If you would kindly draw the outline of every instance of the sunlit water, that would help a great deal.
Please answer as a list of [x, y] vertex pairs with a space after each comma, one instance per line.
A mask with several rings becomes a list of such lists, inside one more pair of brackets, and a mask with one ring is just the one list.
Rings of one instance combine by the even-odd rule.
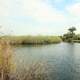
[[72, 44], [65, 43], [61, 43], [59, 44], [46, 45], [38, 46], [23, 46], [15, 47], [14, 51], [15, 59], [17, 66], [18, 70], [19, 69], [26, 67], [27, 67], [27, 65], [36, 63], [37, 62], [44, 63], [42, 64], [47, 64], [45, 67], [45, 65], [42, 67], [46, 68], [45, 73], [47, 72], [48, 74], [49, 80], [80, 80], [80, 44], [76, 43]]

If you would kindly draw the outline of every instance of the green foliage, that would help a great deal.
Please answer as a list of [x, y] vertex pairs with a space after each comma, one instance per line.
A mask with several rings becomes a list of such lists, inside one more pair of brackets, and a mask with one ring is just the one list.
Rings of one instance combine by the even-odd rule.
[[70, 31], [68, 33], [63, 35], [63, 41], [69, 42], [73, 42], [74, 40], [74, 39], [78, 38], [77, 37], [74, 32], [75, 30], [76, 32], [76, 28], [74, 27], [72, 27], [68, 29]]
[[34, 45], [41, 44], [47, 44], [58, 43], [62, 41], [60, 37], [56, 36], [5, 36], [5, 40], [7, 38], [10, 42], [12, 44], [26, 44], [31, 45], [36, 44]]
[[73, 33], [75, 30], [76, 32], [76, 28], [74, 27], [72, 27], [68, 29], [69, 31]]
[[66, 42], [76, 42], [80, 43], [80, 34], [76, 34], [73, 32], [77, 29], [74, 27], [72, 27], [68, 29], [70, 31], [68, 33], [63, 35], [62, 40]]

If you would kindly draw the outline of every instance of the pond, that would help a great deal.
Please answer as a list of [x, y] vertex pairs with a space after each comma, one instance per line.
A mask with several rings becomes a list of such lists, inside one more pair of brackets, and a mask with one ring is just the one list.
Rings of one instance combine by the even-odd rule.
[[44, 65], [40, 68], [44, 68], [44, 73], [47, 74], [48, 78], [48, 80], [80, 80], [80, 44], [76, 43], [72, 44], [66, 43], [61, 43], [59, 44], [44, 45], [40, 46], [27, 46], [29, 45], [19, 46], [15, 47], [14, 50], [15, 62], [17, 66], [17, 70], [19, 70], [20, 72], [21, 69], [29, 67], [33, 65], [34, 64], [41, 64], [38, 66], [40, 67], [40, 65]]

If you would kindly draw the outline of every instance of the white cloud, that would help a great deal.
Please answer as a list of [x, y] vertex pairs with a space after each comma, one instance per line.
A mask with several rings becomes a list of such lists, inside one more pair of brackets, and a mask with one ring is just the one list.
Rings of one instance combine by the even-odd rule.
[[[67, 5], [67, 7], [66, 8], [68, 17], [67, 18], [69, 28], [71, 26], [75, 26], [77, 29], [77, 33], [80, 33], [80, 3], [78, 2], [79, 3], [70, 4], [72, 5]], [[79, 0], [74, 0], [77, 1]]]
[[70, 15], [71, 14], [72, 16], [79, 17], [80, 17], [80, 3], [76, 3], [74, 4], [73, 4], [69, 6], [66, 7], [66, 8]]
[[27, 16], [31, 16], [36, 19], [40, 21], [59, 21], [60, 19], [60, 21], [64, 19], [64, 15], [56, 10], [56, 9], [51, 7], [51, 6], [46, 3], [42, 2], [42, 0], [22, 0], [21, 4], [22, 2], [23, 4], [22, 3], [23, 11], [23, 15]]
[[11, 0], [13, 1], [7, 0], [0, 0], [0, 16], [30, 16], [36, 20], [42, 21], [46, 21], [44, 22], [49, 21], [60, 21], [64, 19], [64, 15], [56, 10], [57, 9], [53, 8], [48, 4], [47, 3], [47, 2], [42, 1], [44, 0]]
[[[12, 26], [15, 33], [20, 34], [22, 34], [33, 33], [31, 34], [36, 33], [40, 33], [38, 32], [43, 33], [57, 33], [57, 31], [61, 30], [56, 27], [60, 27], [58, 28], [65, 26], [67, 18], [66, 20], [66, 16], [64, 16], [64, 14], [57, 10], [55, 9], [57, 8], [52, 8], [48, 3], [42, 0], [3, 0], [0, 6], [0, 16], [9, 16], [4, 18], [7, 18], [2, 21], [5, 26], [9, 25], [8, 26], [11, 27], [10, 25], [12, 24], [16, 25], [14, 27]], [[20, 20], [23, 19], [20, 17], [24, 17], [28, 18], [26, 17], [28, 16], [32, 17], [33, 20], [30, 20], [32, 21], [28, 23], [22, 23], [21, 21], [19, 23], [19, 20], [20, 18]], [[12, 18], [13, 19], [10, 19], [11, 15], [13, 17], [15, 16], [17, 18], [19, 18], [19, 19], [16, 19], [16, 20]], [[26, 18], [26, 22], [27, 22], [27, 20]], [[34, 24], [35, 21], [35, 26]]]
[[10, 3], [9, 2], [11, 1], [7, 0], [0, 0], [0, 16], [7, 16], [9, 13], [9, 7]]

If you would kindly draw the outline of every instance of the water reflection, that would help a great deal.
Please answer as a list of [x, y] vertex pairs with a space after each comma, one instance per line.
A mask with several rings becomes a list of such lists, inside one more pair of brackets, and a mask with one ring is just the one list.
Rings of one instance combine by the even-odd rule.
[[[37, 62], [35, 61], [39, 62], [42, 61], [40, 62], [45, 62], [47, 63], [47, 67], [45, 74], [47, 71], [48, 73], [49, 80], [80, 80], [80, 53], [79, 55], [80, 50], [80, 46], [79, 44], [75, 44], [61, 43], [62, 44], [52, 45], [41, 46], [37, 47], [39, 46], [35, 47], [29, 47], [27, 46], [23, 47], [19, 47], [15, 48], [15, 58], [17, 65], [21, 66], [22, 64], [25, 65], [25, 66], [30, 63], [33, 62]], [[22, 62], [19, 63], [19, 61], [21, 58]], [[46, 67], [46, 66], [44, 66], [42, 67]], [[24, 64], [23, 63], [24, 61]]]

